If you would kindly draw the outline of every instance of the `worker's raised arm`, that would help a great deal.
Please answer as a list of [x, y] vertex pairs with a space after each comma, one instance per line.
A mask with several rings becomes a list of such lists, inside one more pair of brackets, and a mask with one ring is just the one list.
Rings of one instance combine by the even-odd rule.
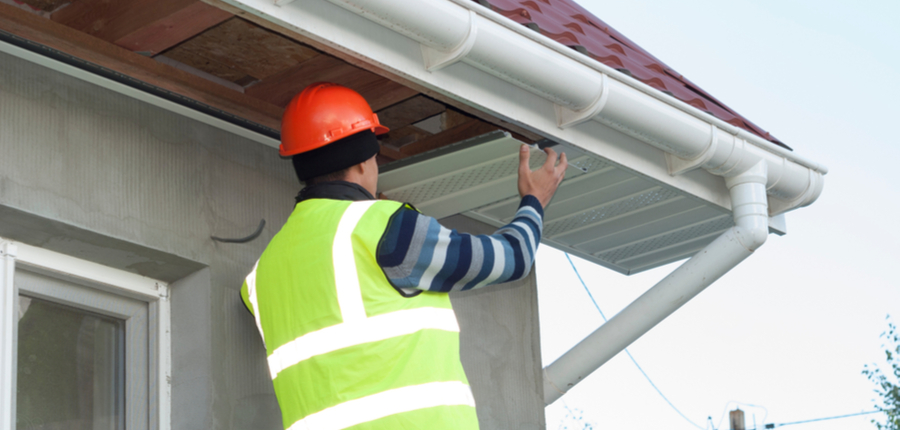
[[434, 219], [405, 207], [392, 216], [377, 251], [377, 261], [392, 284], [405, 295], [415, 294], [418, 290], [444, 292], [467, 290], [523, 278], [530, 272], [542, 231], [543, 208], [548, 204], [562, 179], [567, 165], [564, 153], [560, 158], [552, 149], [547, 149], [547, 160], [542, 167], [533, 172], [529, 168], [529, 150], [524, 144], [520, 152], [520, 159], [518, 187], [522, 200], [512, 222], [490, 235], [469, 235], [445, 228]]
[[391, 284], [405, 295], [415, 294], [419, 290], [439, 292], [461, 291], [519, 279], [525, 276], [530, 272], [537, 246], [540, 242], [543, 211], [537, 198], [530, 195], [523, 198], [515, 217], [511, 223], [499, 229], [493, 235], [473, 235], [456, 232], [440, 225], [434, 218], [423, 215], [409, 208], [403, 208], [393, 215], [378, 247], [377, 260]]

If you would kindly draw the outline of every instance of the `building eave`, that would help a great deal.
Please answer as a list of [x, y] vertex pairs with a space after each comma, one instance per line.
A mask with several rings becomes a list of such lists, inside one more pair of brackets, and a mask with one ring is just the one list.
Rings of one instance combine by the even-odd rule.
[[620, 166], [730, 211], [731, 202], [722, 176], [740, 173], [732, 167], [713, 169], [708, 165], [718, 140], [730, 139], [733, 147], [790, 167], [785, 171], [772, 168], [769, 186], [770, 216], [812, 203], [822, 191], [822, 178], [827, 168], [664, 94], [628, 76], [515, 23], [474, 2], [463, 0], [427, 0], [410, 9], [399, 3], [382, 0], [355, 2], [316, 0], [285, 2], [281, 5], [264, 0], [206, 0], [221, 7], [236, 8], [268, 22], [270, 28], [307, 38], [391, 75], [409, 85], [453, 99], [552, 140], [585, 149]]

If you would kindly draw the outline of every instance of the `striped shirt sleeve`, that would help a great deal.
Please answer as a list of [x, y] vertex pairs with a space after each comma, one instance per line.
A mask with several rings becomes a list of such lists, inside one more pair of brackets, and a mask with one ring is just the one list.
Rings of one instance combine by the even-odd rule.
[[435, 219], [404, 207], [392, 216], [377, 250], [377, 260], [390, 282], [405, 295], [410, 295], [418, 290], [440, 292], [461, 291], [524, 278], [530, 271], [541, 236], [543, 211], [539, 202], [534, 196], [528, 195], [523, 198], [513, 220], [490, 235], [471, 235], [444, 228]]

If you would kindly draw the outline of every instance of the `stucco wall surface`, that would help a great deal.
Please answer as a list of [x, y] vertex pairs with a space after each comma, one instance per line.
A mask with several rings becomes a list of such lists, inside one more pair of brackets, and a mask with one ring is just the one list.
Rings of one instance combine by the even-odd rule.
[[[172, 429], [280, 429], [281, 420], [268, 375], [263, 348], [251, 317], [238, 299], [239, 286], [263, 249], [289, 215], [298, 186], [289, 162], [279, 159], [277, 150], [0, 52], [0, 236], [171, 282], [173, 361]], [[475, 391], [482, 428], [543, 428], [543, 402], [538, 398], [541, 388], [536, 296], [533, 277], [519, 285], [452, 299], [463, 329], [462, 359]], [[261, 218], [268, 222], [261, 236], [249, 244], [223, 244], [212, 241], [209, 236], [242, 237], [254, 231]]]

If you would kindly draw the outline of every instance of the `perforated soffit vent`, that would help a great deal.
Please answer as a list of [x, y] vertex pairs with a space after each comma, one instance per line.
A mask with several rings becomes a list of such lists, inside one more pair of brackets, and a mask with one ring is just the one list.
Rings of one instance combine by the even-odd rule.
[[[567, 170], [565, 179], [545, 212], [543, 243], [625, 274], [633, 274], [691, 256], [733, 224], [730, 213], [691, 197], [680, 191], [618, 167], [599, 156], [562, 143], [553, 148], [566, 153], [570, 163], [578, 167]], [[394, 200], [410, 202], [425, 214], [438, 218], [459, 214], [499, 227], [511, 221], [519, 202], [517, 187], [518, 148], [522, 143], [504, 132], [498, 131], [382, 166], [379, 178], [379, 191]], [[531, 169], [541, 165], [547, 159], [542, 151], [532, 150]]]

